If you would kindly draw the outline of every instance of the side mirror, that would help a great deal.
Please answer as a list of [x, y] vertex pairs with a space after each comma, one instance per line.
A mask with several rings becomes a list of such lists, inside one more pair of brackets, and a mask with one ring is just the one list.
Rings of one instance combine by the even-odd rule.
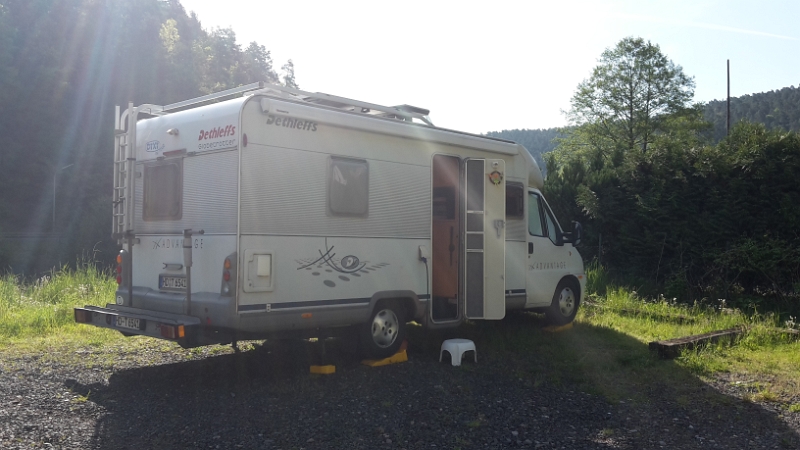
[[579, 245], [581, 241], [582, 233], [582, 227], [580, 223], [576, 221], [572, 221], [573, 227], [573, 231], [570, 233], [564, 233], [564, 242], [571, 243], [575, 246]]
[[572, 240], [573, 246], [576, 246], [580, 244], [582, 236], [582, 225], [579, 223], [581, 222], [573, 221], [573, 227]]

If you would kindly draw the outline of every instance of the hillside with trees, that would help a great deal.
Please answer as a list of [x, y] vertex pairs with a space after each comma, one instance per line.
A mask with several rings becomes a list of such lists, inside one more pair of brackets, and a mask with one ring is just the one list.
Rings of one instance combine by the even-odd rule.
[[[296, 85], [292, 60], [286, 62], [278, 72], [265, 46], [254, 42], [242, 47], [232, 29], [204, 30], [198, 17], [188, 15], [178, 0], [0, 0], [0, 125], [3, 142], [0, 157], [0, 238], [0, 269], [26, 273], [42, 271], [60, 263], [74, 262], [75, 256], [94, 249], [96, 259], [111, 261], [116, 249], [111, 239], [112, 143], [114, 105], [151, 103], [166, 104], [257, 81]], [[18, 238], [18, 236], [46, 236], [43, 240]]]
[[[777, 90], [731, 98], [731, 125], [735, 124], [741, 121], [746, 121], [763, 124], [767, 129], [781, 129], [787, 131], [800, 131], [800, 87], [793, 86]], [[727, 103], [724, 99], [707, 103], [704, 111], [706, 120], [713, 124], [713, 139], [717, 142], [726, 136]]]
[[532, 155], [542, 170], [546, 175], [546, 166], [544, 160], [543, 155], [555, 149], [556, 145], [556, 138], [563, 137], [563, 133], [557, 128], [551, 128], [547, 129], [516, 129], [491, 132], [485, 134], [489, 136], [509, 140], [524, 146]]

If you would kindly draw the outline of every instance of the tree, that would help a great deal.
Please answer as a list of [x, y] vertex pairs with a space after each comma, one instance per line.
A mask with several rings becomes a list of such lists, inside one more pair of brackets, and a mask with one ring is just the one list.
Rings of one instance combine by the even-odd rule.
[[245, 49], [243, 57], [244, 61], [243, 65], [245, 74], [248, 78], [254, 80], [262, 80], [276, 84], [278, 83], [278, 75], [273, 71], [271, 53], [262, 45], [254, 41]]
[[657, 133], [663, 130], [665, 123], [664, 118], [683, 111], [692, 99], [694, 92], [694, 80], [683, 73], [681, 66], [676, 65], [661, 52], [659, 46], [639, 38], [628, 37], [621, 40], [615, 48], [604, 51], [590, 78], [580, 83], [572, 99], [568, 116], [573, 125], [586, 125], [590, 133], [610, 143], [616, 150], [629, 151], [640, 148], [644, 154]]
[[283, 65], [281, 69], [283, 73], [282, 80], [284, 86], [292, 88], [299, 89], [299, 87], [295, 79], [294, 67], [293, 63], [291, 59], [289, 59], [286, 64]]

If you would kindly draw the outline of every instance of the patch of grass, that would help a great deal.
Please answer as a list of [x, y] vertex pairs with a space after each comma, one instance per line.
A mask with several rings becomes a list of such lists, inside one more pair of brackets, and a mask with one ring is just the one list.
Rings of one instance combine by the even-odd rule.
[[800, 403], [797, 403], [789, 405], [788, 410], [789, 411], [795, 413], [800, 413]]
[[757, 392], [748, 396], [747, 398], [753, 401], [758, 402], [778, 402], [780, 398], [777, 394], [771, 391], [767, 388], [763, 388]]
[[595, 259], [586, 265], [585, 272], [587, 277], [586, 292], [601, 296], [606, 295], [608, 288], [613, 286], [613, 284], [610, 276], [604, 267]]
[[73, 400], [73, 402], [78, 403], [84, 403], [88, 401], [89, 400], [89, 396], [91, 393], [91, 391], [89, 391], [85, 396], [83, 395], [77, 395]]
[[[640, 298], [636, 292], [622, 288], [609, 287], [605, 296], [594, 295], [592, 303], [585, 303], [577, 322], [611, 330], [633, 338], [643, 344], [652, 341], [670, 339], [744, 326], [746, 330], [734, 343], [724, 342], [699, 347], [691, 351], [685, 351], [675, 362], [681, 367], [696, 375], [707, 377], [722, 375], [739, 379], [753, 378], [765, 382], [765, 388], [751, 397], [756, 401], [775, 401], [800, 389], [800, 343], [795, 334], [779, 332], [779, 328], [785, 325], [774, 315], [746, 314], [739, 310], [727, 308], [722, 300], [717, 307], [698, 302], [691, 305], [682, 304], [662, 296], [656, 299]], [[616, 368], [608, 368], [613, 373], [624, 367], [631, 372], [665, 365], [663, 363], [630, 349], [616, 356]]]
[[113, 301], [116, 285], [110, 275], [90, 264], [83, 264], [77, 269], [64, 268], [57, 270], [32, 282], [26, 283], [13, 275], [7, 274], [0, 277], [0, 344], [47, 336], [55, 334], [81, 336], [90, 341], [106, 339], [109, 335], [98, 328], [75, 324], [74, 320], [73, 307], [87, 304], [100, 305]]

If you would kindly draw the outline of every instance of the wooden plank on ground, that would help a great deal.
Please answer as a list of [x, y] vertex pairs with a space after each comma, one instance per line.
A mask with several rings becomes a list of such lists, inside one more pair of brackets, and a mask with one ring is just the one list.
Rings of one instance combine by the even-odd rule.
[[746, 330], [743, 326], [730, 329], [717, 331], [697, 335], [682, 337], [668, 340], [649, 342], [649, 350], [658, 352], [659, 357], [666, 359], [671, 359], [679, 356], [682, 350], [695, 348], [699, 344], [715, 343], [723, 339], [734, 340]]

